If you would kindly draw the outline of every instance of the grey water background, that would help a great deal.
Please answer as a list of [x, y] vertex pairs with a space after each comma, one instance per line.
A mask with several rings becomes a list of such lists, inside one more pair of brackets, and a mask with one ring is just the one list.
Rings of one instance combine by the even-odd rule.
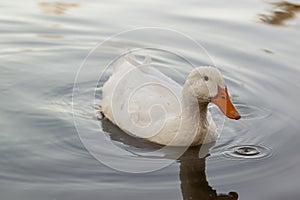
[[[2, 1], [0, 17], [1, 28], [0, 55], [1, 59], [0, 88], [0, 137], [0, 199], [6, 200], [101, 199], [205, 199], [261, 199], [300, 199], [300, 181], [299, 177], [300, 163], [299, 107], [300, 87], [299, 83], [300, 13], [300, 2], [295, 0], [290, 2], [253, 0], [237, 1], [108, 1]], [[140, 27], [161, 27], [176, 30], [188, 35], [203, 45], [224, 75], [234, 102], [243, 116], [239, 122], [226, 119], [222, 134], [205, 159], [198, 157], [198, 148], [189, 149], [183, 156], [177, 159], [169, 166], [155, 172], [135, 174], [123, 173], [110, 168], [96, 160], [87, 150], [78, 136], [73, 120], [72, 101], [73, 82], [80, 65], [88, 54], [98, 43], [119, 32]], [[87, 91], [77, 91], [82, 100], [75, 110], [84, 121], [96, 121], [103, 127], [98, 130], [90, 128], [84, 123], [79, 125], [96, 134], [105, 134], [108, 140], [129, 151], [151, 149], [154, 145], [127, 136], [106, 120], [99, 121], [93, 112], [88, 111], [96, 106], [85, 101]], [[260, 145], [268, 148], [267, 156], [257, 159], [243, 159], [227, 156], [224, 152], [232, 146], [245, 144]], [[91, 62], [98, 66], [97, 70], [104, 70], [101, 60], [109, 58], [117, 52], [127, 49], [134, 40], [129, 40], [121, 45], [111, 45], [104, 49], [98, 59], [94, 57]], [[190, 49], [190, 45], [179, 43], [192, 60], [205, 64], [211, 62]], [[92, 74], [98, 76], [98, 71], [90, 71], [83, 82], [90, 91], [97, 90], [95, 81], [87, 78]], [[153, 55], [155, 60], [166, 65], [181, 62], [172, 60], [158, 53]], [[113, 152], [109, 149], [102, 148], [102, 154], [113, 159]], [[167, 38], [175, 43], [178, 38], [161, 34], [161, 41]], [[189, 68], [179, 68], [184, 75], [189, 72]], [[131, 162], [119, 162], [120, 166], [130, 166]], [[101, 92], [95, 96], [99, 98], [96, 107], [101, 102]], [[168, 75], [177, 80], [171, 70]], [[103, 146], [104, 141], [99, 140], [99, 147]], [[105, 75], [106, 79], [109, 75], [109, 70]], [[100, 79], [99, 91], [102, 83]], [[139, 41], [145, 36], [141, 35]]]

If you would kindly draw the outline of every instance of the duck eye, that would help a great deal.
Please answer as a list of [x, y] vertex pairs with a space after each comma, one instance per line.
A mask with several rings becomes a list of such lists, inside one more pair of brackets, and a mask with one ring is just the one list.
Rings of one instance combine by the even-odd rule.
[[208, 76], [204, 76], [204, 80], [207, 81], [209, 80]]

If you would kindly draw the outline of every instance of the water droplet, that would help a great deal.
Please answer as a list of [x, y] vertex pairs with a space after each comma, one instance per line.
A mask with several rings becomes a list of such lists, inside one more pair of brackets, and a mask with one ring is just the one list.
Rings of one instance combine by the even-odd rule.
[[263, 158], [267, 157], [271, 155], [271, 149], [265, 146], [251, 145], [240, 145], [236, 146], [233, 146], [226, 148], [224, 152], [223, 152], [225, 156], [235, 158], [243, 158], [247, 159], [256, 158]]
[[260, 153], [259, 148], [254, 146], [241, 146], [234, 149], [234, 151], [235, 153], [246, 156], [251, 156], [256, 155]]

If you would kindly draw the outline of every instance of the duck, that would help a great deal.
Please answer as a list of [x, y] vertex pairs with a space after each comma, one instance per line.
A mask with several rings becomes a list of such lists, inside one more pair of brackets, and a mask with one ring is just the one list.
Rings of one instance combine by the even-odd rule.
[[242, 117], [231, 101], [225, 81], [221, 73], [216, 67], [208, 66], [202, 66], [193, 68], [186, 78], [185, 83], [181, 85], [161, 71], [153, 66], [151, 57], [146, 56], [143, 61], [139, 61], [133, 54], [129, 53], [120, 57], [115, 63], [113, 71], [111, 75], [103, 85], [102, 89], [101, 114], [106, 118], [123, 131], [131, 136], [141, 138], [161, 145], [172, 146], [197, 146], [203, 144], [215, 142], [219, 136], [216, 125], [208, 109], [209, 102], [215, 104], [227, 118], [238, 120]]

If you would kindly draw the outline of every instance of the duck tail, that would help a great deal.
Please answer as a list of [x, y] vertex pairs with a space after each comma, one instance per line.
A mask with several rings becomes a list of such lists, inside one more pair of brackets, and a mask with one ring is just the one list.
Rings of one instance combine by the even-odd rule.
[[142, 62], [138, 61], [138, 60], [133, 54], [129, 53], [130, 54], [127, 54], [124, 56], [125, 60], [129, 62], [131, 64], [137, 67], [144, 65], [149, 65], [152, 61], [151, 57], [149, 55], [145, 56], [144, 61]]

